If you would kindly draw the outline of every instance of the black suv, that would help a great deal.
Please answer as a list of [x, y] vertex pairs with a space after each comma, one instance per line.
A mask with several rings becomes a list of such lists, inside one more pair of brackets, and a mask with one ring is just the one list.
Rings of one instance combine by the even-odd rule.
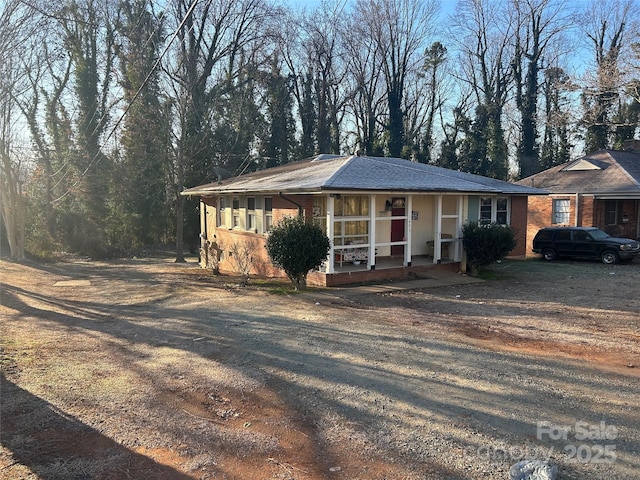
[[594, 227], [548, 227], [538, 231], [533, 241], [533, 252], [542, 254], [545, 260], [551, 261], [561, 257], [575, 257], [601, 260], [604, 264], [614, 264], [620, 261], [630, 261], [640, 254], [640, 242], [631, 239], [611, 237], [606, 232]]

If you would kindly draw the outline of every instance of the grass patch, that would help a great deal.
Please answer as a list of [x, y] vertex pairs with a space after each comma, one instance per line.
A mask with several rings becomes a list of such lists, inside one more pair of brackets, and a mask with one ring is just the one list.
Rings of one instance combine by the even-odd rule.
[[481, 270], [478, 274], [478, 278], [489, 281], [498, 281], [516, 278], [524, 275], [541, 274], [548, 270], [548, 264], [538, 259], [514, 260], [516, 259], [506, 259], [499, 262], [492, 263], [491, 265]]
[[295, 290], [292, 286], [282, 285], [273, 285], [265, 288], [268, 293], [275, 295], [280, 295], [284, 296], [291, 295], [296, 295], [302, 292], [298, 290]]
[[496, 281], [503, 280], [510, 277], [509, 275], [505, 275], [504, 272], [500, 272], [495, 270], [484, 269], [478, 273], [477, 278], [487, 281]]

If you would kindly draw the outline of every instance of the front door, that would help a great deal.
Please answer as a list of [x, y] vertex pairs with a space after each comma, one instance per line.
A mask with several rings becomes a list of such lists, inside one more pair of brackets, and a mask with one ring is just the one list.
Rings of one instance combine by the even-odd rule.
[[[401, 218], [399, 219], [395, 219], [391, 221], [391, 242], [400, 242], [405, 240], [405, 218]], [[405, 215], [405, 197], [397, 197], [392, 199], [392, 217], [404, 217]], [[404, 245], [391, 245], [391, 255], [404, 255]]]

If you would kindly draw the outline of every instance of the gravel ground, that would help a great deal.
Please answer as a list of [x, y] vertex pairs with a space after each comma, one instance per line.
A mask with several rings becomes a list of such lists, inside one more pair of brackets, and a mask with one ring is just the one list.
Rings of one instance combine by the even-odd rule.
[[2, 262], [2, 449], [0, 453], [0, 478], [52, 478], [423, 479], [508, 479], [509, 466], [524, 458], [546, 459], [559, 467], [559, 479], [638, 479], [640, 470], [639, 368], [640, 364], [640, 301], [637, 294], [639, 264], [608, 266], [586, 262], [509, 261], [492, 267], [481, 283], [423, 288], [429, 280], [386, 290], [357, 289], [317, 290], [301, 295], [275, 294], [274, 285], [255, 281], [247, 288], [237, 288], [230, 277], [213, 277], [191, 265], [179, 265], [157, 259], [105, 263], [76, 261], [43, 266]]

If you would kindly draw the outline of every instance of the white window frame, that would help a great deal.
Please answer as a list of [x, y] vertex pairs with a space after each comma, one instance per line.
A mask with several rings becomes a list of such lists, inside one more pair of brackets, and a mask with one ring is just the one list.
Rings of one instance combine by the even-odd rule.
[[226, 224], [226, 200], [224, 196], [220, 196], [218, 200], [218, 226], [223, 228]]
[[232, 228], [236, 229], [241, 228], [240, 202], [240, 197], [232, 197]]
[[552, 224], [557, 225], [569, 225], [571, 212], [570, 207], [570, 199], [566, 198], [553, 198], [552, 201]]
[[[252, 231], [257, 231], [257, 225], [256, 208], [257, 200], [255, 196], [248, 196], [247, 199], [246, 229]], [[251, 203], [253, 203], [253, 208], [251, 208]]]
[[[268, 233], [273, 227], [273, 197], [264, 197], [263, 224], [263, 230]], [[267, 207], [269, 203], [269, 209]]]
[[[490, 197], [480, 197], [478, 215], [478, 220], [480, 224], [496, 223], [500, 225], [510, 225], [511, 198], [508, 196], [494, 196]], [[502, 210], [500, 211], [505, 213], [506, 217], [505, 223], [497, 223], [498, 215], [498, 202], [501, 200], [506, 200], [506, 211]], [[483, 208], [488, 206], [488, 200], [490, 200], [490, 218], [484, 217], [482, 216]], [[484, 201], [486, 205], [482, 205]]]

